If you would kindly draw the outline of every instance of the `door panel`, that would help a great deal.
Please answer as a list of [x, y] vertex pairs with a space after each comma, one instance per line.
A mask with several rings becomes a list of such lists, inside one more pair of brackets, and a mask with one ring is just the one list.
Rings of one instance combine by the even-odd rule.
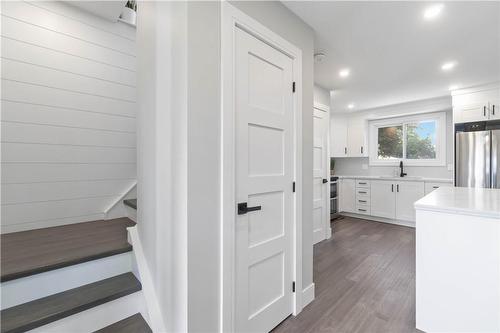
[[370, 199], [371, 203], [371, 215], [381, 217], [395, 219], [396, 205], [395, 195], [396, 191], [395, 186], [392, 181], [383, 181], [371, 180], [371, 195]]
[[243, 31], [237, 28], [235, 43], [235, 65], [236, 173], [236, 195], [238, 203], [247, 202], [248, 207], [260, 206], [260, 210], [251, 211], [237, 216], [236, 222], [235, 287], [235, 329], [239, 332], [268, 332], [292, 313], [292, 257], [293, 205], [292, 196], [293, 168], [293, 103], [292, 94], [293, 62], [289, 57]]
[[313, 133], [314, 137], [313, 148], [313, 242], [314, 244], [327, 238], [329, 231], [329, 203], [328, 199], [329, 191], [329, 183], [323, 183], [323, 179], [328, 179], [329, 160], [327, 150], [327, 142], [329, 138], [328, 131], [329, 114], [323, 110], [314, 109], [313, 118]]
[[332, 117], [330, 123], [330, 132], [331, 140], [330, 144], [331, 150], [331, 157], [346, 157], [348, 152], [347, 149], [347, 141], [348, 123], [346, 117]]
[[355, 212], [356, 207], [355, 206], [356, 193], [355, 186], [355, 179], [341, 179], [340, 184], [340, 190], [339, 194], [340, 202], [340, 211], [343, 212], [351, 212], [351, 213]]
[[415, 221], [415, 212], [414, 203], [420, 199], [425, 195], [425, 190], [423, 182], [416, 182], [405, 181], [396, 183], [396, 219], [400, 220], [409, 221]]

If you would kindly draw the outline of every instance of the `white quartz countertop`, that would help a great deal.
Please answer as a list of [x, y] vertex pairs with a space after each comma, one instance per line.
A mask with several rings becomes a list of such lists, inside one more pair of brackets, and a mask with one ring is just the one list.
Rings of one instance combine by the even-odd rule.
[[416, 210], [426, 210], [464, 215], [470, 215], [487, 217], [500, 219], [500, 189], [471, 188], [457, 187], [440, 187], [415, 203]]
[[382, 180], [386, 180], [409, 181], [413, 181], [432, 182], [449, 183], [453, 183], [453, 179], [439, 178], [418, 177], [410, 176], [401, 177], [391, 176], [378, 176], [376, 175], [372, 176], [362, 175], [364, 176], [358, 175], [359, 176], [353, 175], [333, 175], [338, 177], [341, 179], [365, 179]]

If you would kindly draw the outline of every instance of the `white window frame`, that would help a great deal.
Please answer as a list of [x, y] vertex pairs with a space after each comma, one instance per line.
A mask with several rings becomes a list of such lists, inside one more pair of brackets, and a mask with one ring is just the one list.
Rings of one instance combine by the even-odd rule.
[[[389, 166], [398, 165], [400, 161], [409, 166], [446, 166], [446, 112], [436, 112], [434, 113], [429, 113], [412, 116], [397, 117], [370, 121], [369, 128], [370, 142], [373, 146], [369, 154], [369, 164], [372, 166]], [[405, 155], [406, 151], [406, 137], [405, 124], [423, 121], [436, 121], [436, 159], [406, 159]], [[378, 129], [381, 127], [388, 127], [391, 126], [403, 126], [403, 158], [399, 159], [383, 160], [378, 158]]]

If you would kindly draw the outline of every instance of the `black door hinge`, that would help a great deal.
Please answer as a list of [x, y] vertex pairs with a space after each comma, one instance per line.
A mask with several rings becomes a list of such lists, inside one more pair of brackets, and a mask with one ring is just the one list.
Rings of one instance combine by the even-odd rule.
[[294, 81], [292, 84], [292, 92], [294, 93], [296, 90], [296, 84]]
[[295, 192], [295, 182], [293, 182], [292, 187], [292, 192]]
[[292, 284], [292, 292], [295, 292], [295, 280]]

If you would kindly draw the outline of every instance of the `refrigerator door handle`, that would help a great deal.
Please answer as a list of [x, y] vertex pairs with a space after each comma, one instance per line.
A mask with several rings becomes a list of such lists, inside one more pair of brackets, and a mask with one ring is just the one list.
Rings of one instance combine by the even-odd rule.
[[500, 188], [500, 134], [500, 130], [493, 130], [491, 133], [491, 188]]

